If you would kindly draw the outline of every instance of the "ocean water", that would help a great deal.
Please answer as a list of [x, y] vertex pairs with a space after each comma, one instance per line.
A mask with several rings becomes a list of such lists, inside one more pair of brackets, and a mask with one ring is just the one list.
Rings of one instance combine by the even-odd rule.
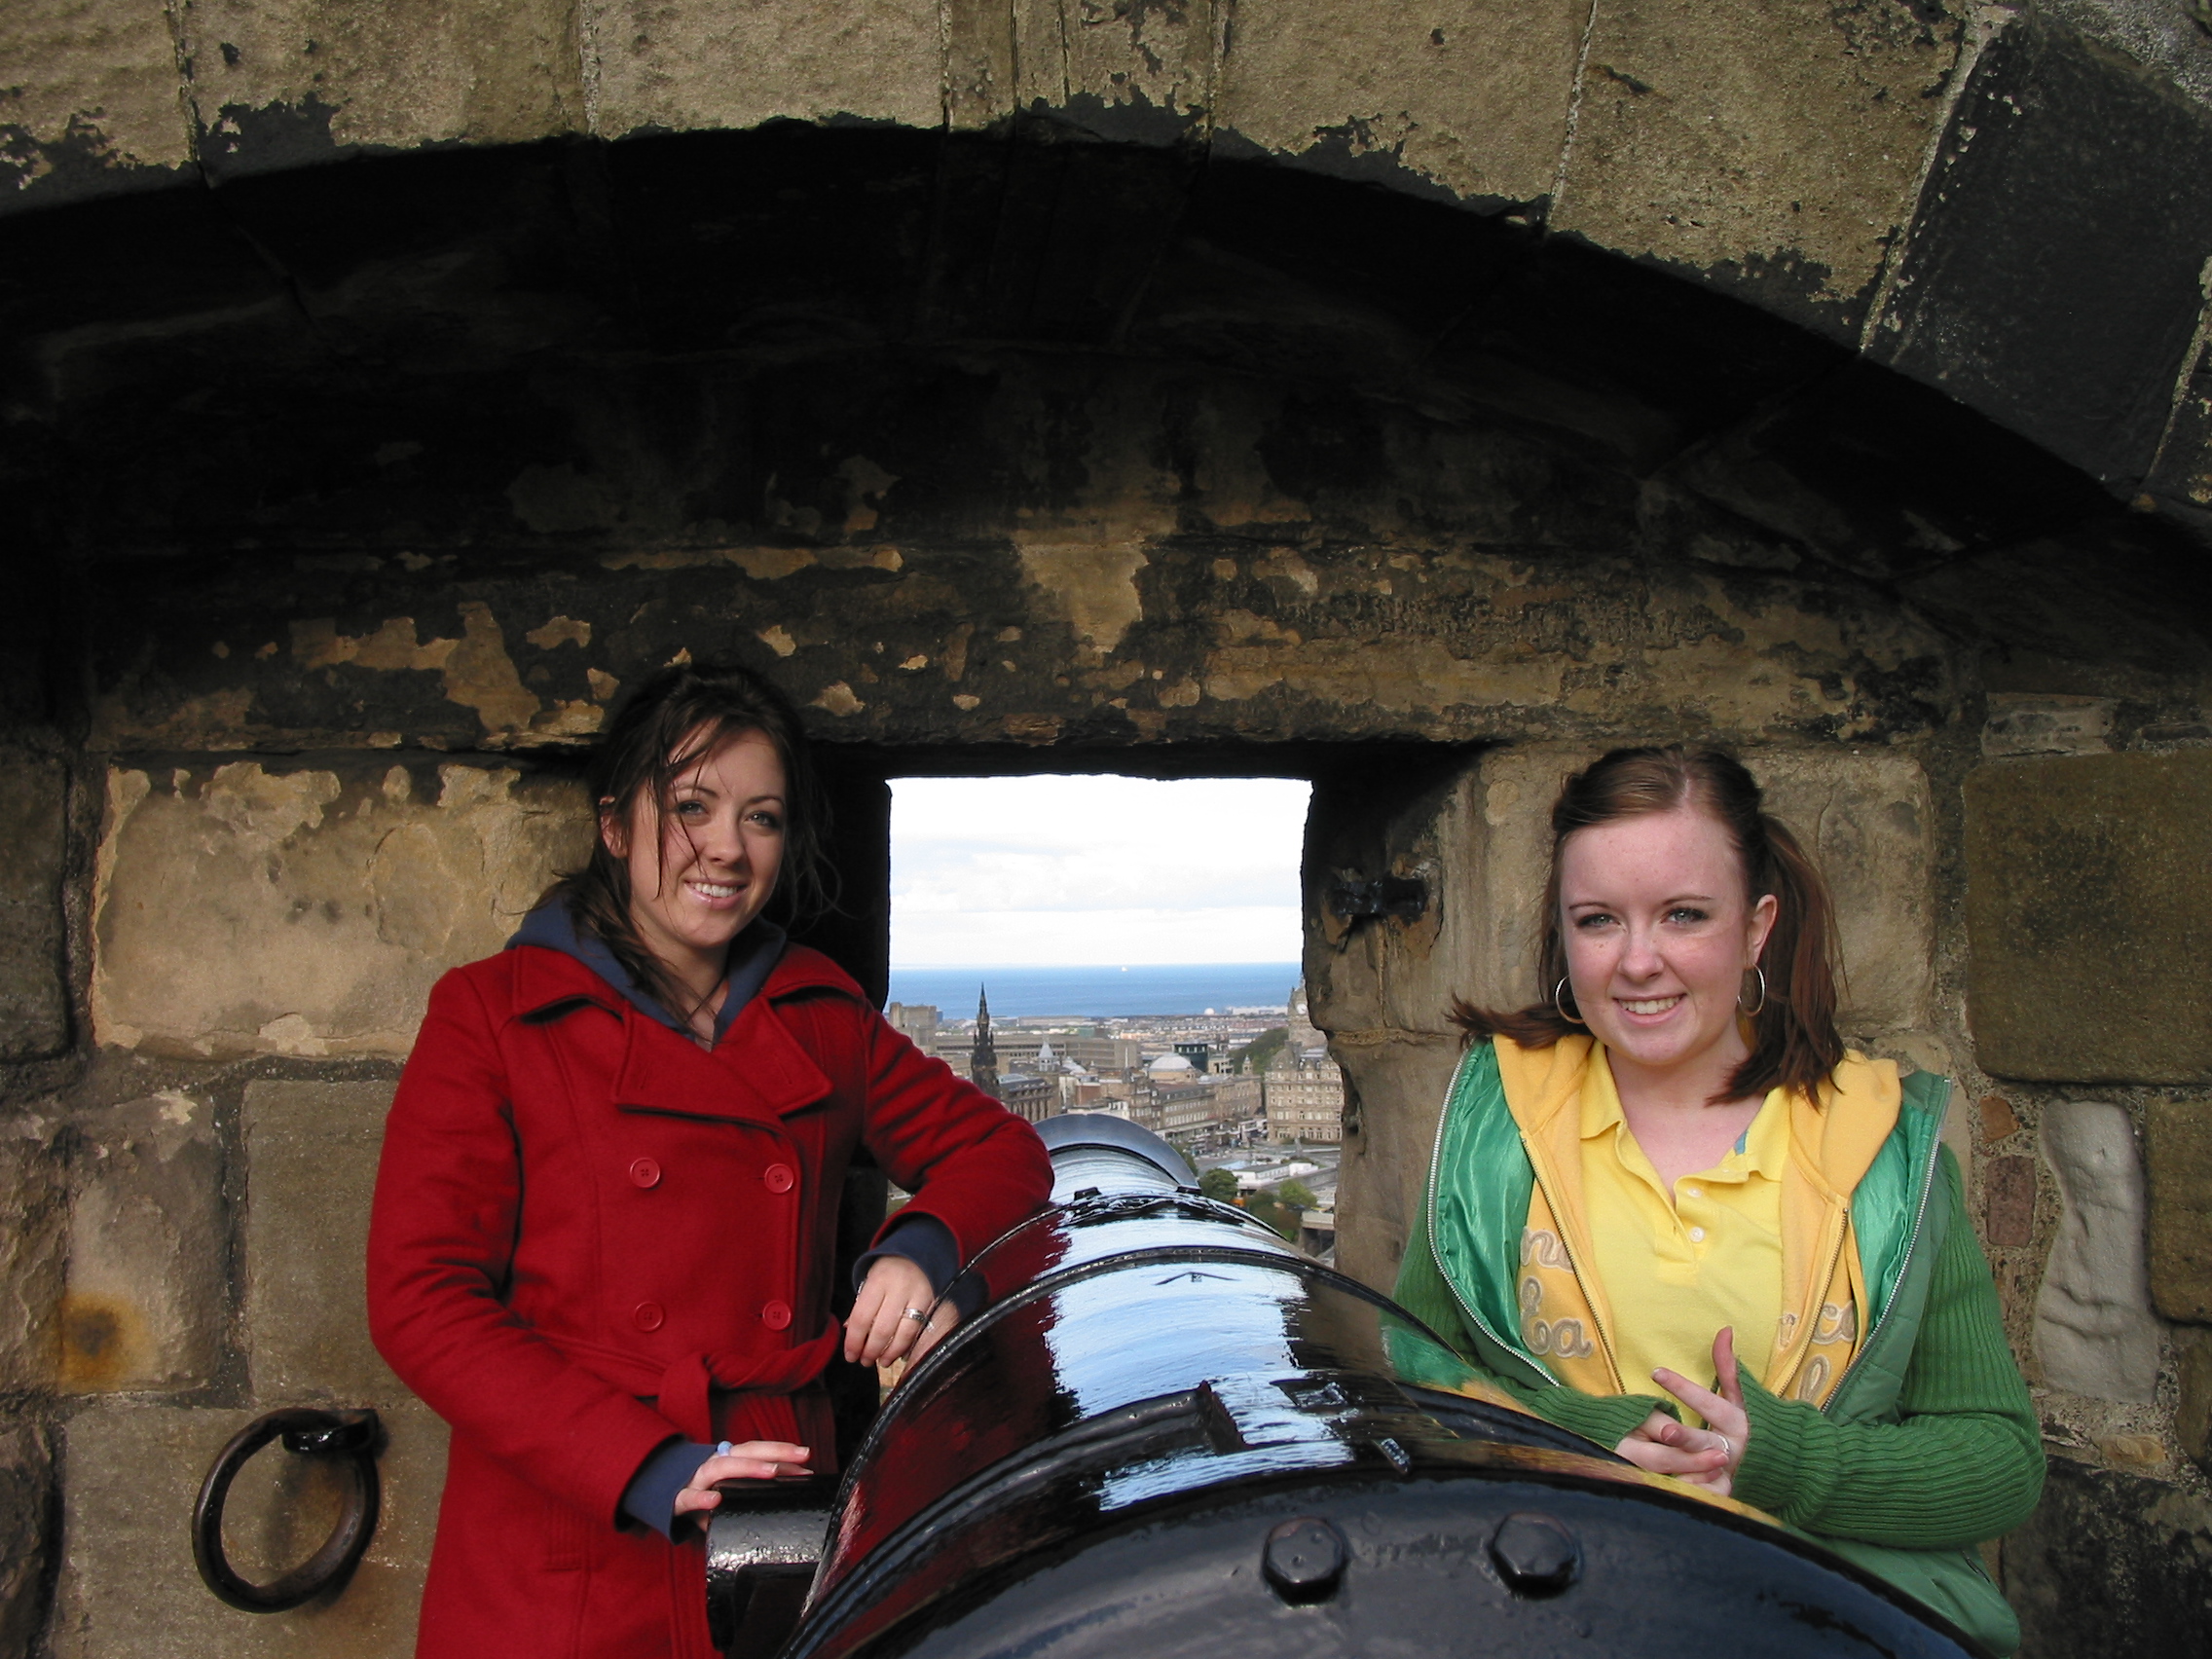
[[979, 985], [987, 989], [993, 1017], [1054, 1015], [1096, 1017], [1199, 1014], [1241, 1006], [1285, 1009], [1303, 974], [1297, 963], [1070, 967], [995, 966], [949, 968], [892, 968], [890, 975], [890, 1001], [938, 1006], [944, 1019], [973, 1017]]

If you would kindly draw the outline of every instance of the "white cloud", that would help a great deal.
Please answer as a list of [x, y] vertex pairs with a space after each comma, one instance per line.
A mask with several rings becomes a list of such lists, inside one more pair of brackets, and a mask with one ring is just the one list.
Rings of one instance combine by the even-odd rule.
[[1016, 778], [895, 780], [893, 787], [892, 957], [899, 966], [1295, 961], [1300, 955], [1299, 865], [1309, 786], [1292, 780], [1147, 780], [1099, 776], [1037, 776]]

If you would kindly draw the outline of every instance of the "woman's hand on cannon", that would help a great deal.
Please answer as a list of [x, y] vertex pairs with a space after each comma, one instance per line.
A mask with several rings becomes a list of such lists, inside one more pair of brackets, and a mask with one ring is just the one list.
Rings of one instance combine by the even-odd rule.
[[703, 1526], [709, 1512], [720, 1504], [721, 1494], [712, 1490], [717, 1482], [733, 1479], [770, 1479], [810, 1474], [806, 1463], [811, 1449], [791, 1443], [771, 1441], [751, 1441], [725, 1446], [702, 1463], [688, 1484], [676, 1494], [672, 1508], [677, 1517], [697, 1513]]
[[903, 1357], [916, 1362], [959, 1322], [959, 1313], [947, 1303], [940, 1304], [928, 1277], [916, 1264], [903, 1257], [884, 1255], [872, 1262], [845, 1325], [844, 1357], [851, 1362], [883, 1365]]
[[1727, 1496], [1749, 1442], [1749, 1425], [1741, 1389], [1731, 1329], [1724, 1327], [1715, 1335], [1713, 1353], [1719, 1392], [1707, 1389], [1666, 1367], [1653, 1372], [1654, 1382], [1706, 1419], [1704, 1428], [1693, 1428], [1663, 1412], [1655, 1411], [1615, 1448], [1618, 1454], [1640, 1467], [1699, 1485]]

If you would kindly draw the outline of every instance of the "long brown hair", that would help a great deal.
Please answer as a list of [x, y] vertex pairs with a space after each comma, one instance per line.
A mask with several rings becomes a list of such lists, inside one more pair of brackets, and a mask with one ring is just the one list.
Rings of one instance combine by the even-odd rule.
[[1540, 1000], [1514, 1013], [1485, 1011], [1456, 997], [1449, 1016], [1472, 1041], [1500, 1034], [1526, 1048], [1547, 1048], [1587, 1028], [1564, 1014], [1550, 993], [1568, 974], [1560, 915], [1561, 853], [1566, 839], [1577, 830], [1639, 816], [1686, 808], [1704, 813], [1725, 830], [1746, 876], [1749, 899], [1774, 895], [1778, 909], [1761, 957], [1767, 995], [1754, 1015], [1751, 1052], [1732, 1074], [1719, 1100], [1744, 1098], [1785, 1085], [1814, 1095], [1844, 1054], [1835, 1023], [1838, 976], [1833, 909], [1825, 885], [1790, 831], [1764, 810], [1760, 789], [1741, 762], [1719, 751], [1644, 747], [1616, 749], [1567, 780], [1551, 811], [1552, 852], [1543, 902], [1539, 962]]
[[[663, 812], [680, 776], [724, 742], [756, 731], [772, 742], [786, 777], [784, 844], [778, 878], [765, 912], [799, 921], [830, 907], [830, 873], [823, 852], [827, 814], [798, 716], [785, 696], [762, 678], [743, 668], [682, 665], [660, 670], [639, 682], [618, 708], [586, 771], [600, 826], [611, 819], [628, 830], [638, 800], [649, 801], [651, 833], [661, 836]], [[561, 873], [537, 903], [565, 903], [578, 929], [602, 940], [632, 978], [673, 1014], [686, 1014], [697, 1001], [644, 942], [631, 916], [631, 883], [626, 860], [613, 855], [596, 825], [591, 855], [580, 868]]]

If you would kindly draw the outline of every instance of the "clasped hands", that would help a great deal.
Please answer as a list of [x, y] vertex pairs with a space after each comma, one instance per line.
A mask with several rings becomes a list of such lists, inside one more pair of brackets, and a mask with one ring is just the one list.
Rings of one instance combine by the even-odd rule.
[[1734, 1475], [1745, 1454], [1750, 1434], [1730, 1328], [1722, 1328], [1715, 1336], [1713, 1351], [1718, 1393], [1701, 1386], [1664, 1366], [1653, 1373], [1653, 1380], [1671, 1395], [1705, 1419], [1705, 1428], [1695, 1428], [1657, 1409], [1616, 1446], [1616, 1453], [1641, 1469], [1681, 1479], [1724, 1496], [1731, 1494]]
[[[917, 1361], [958, 1323], [959, 1314], [948, 1303], [939, 1306], [934, 1288], [920, 1268], [904, 1257], [881, 1256], [872, 1263], [845, 1324], [844, 1357], [851, 1362], [881, 1365], [903, 1357]], [[776, 1441], [746, 1441], [707, 1458], [673, 1503], [676, 1516], [697, 1513], [702, 1518], [720, 1503], [720, 1494], [712, 1490], [718, 1482], [733, 1479], [769, 1479], [807, 1475], [811, 1448]], [[909, 1307], [929, 1314], [928, 1324], [907, 1315]]]

